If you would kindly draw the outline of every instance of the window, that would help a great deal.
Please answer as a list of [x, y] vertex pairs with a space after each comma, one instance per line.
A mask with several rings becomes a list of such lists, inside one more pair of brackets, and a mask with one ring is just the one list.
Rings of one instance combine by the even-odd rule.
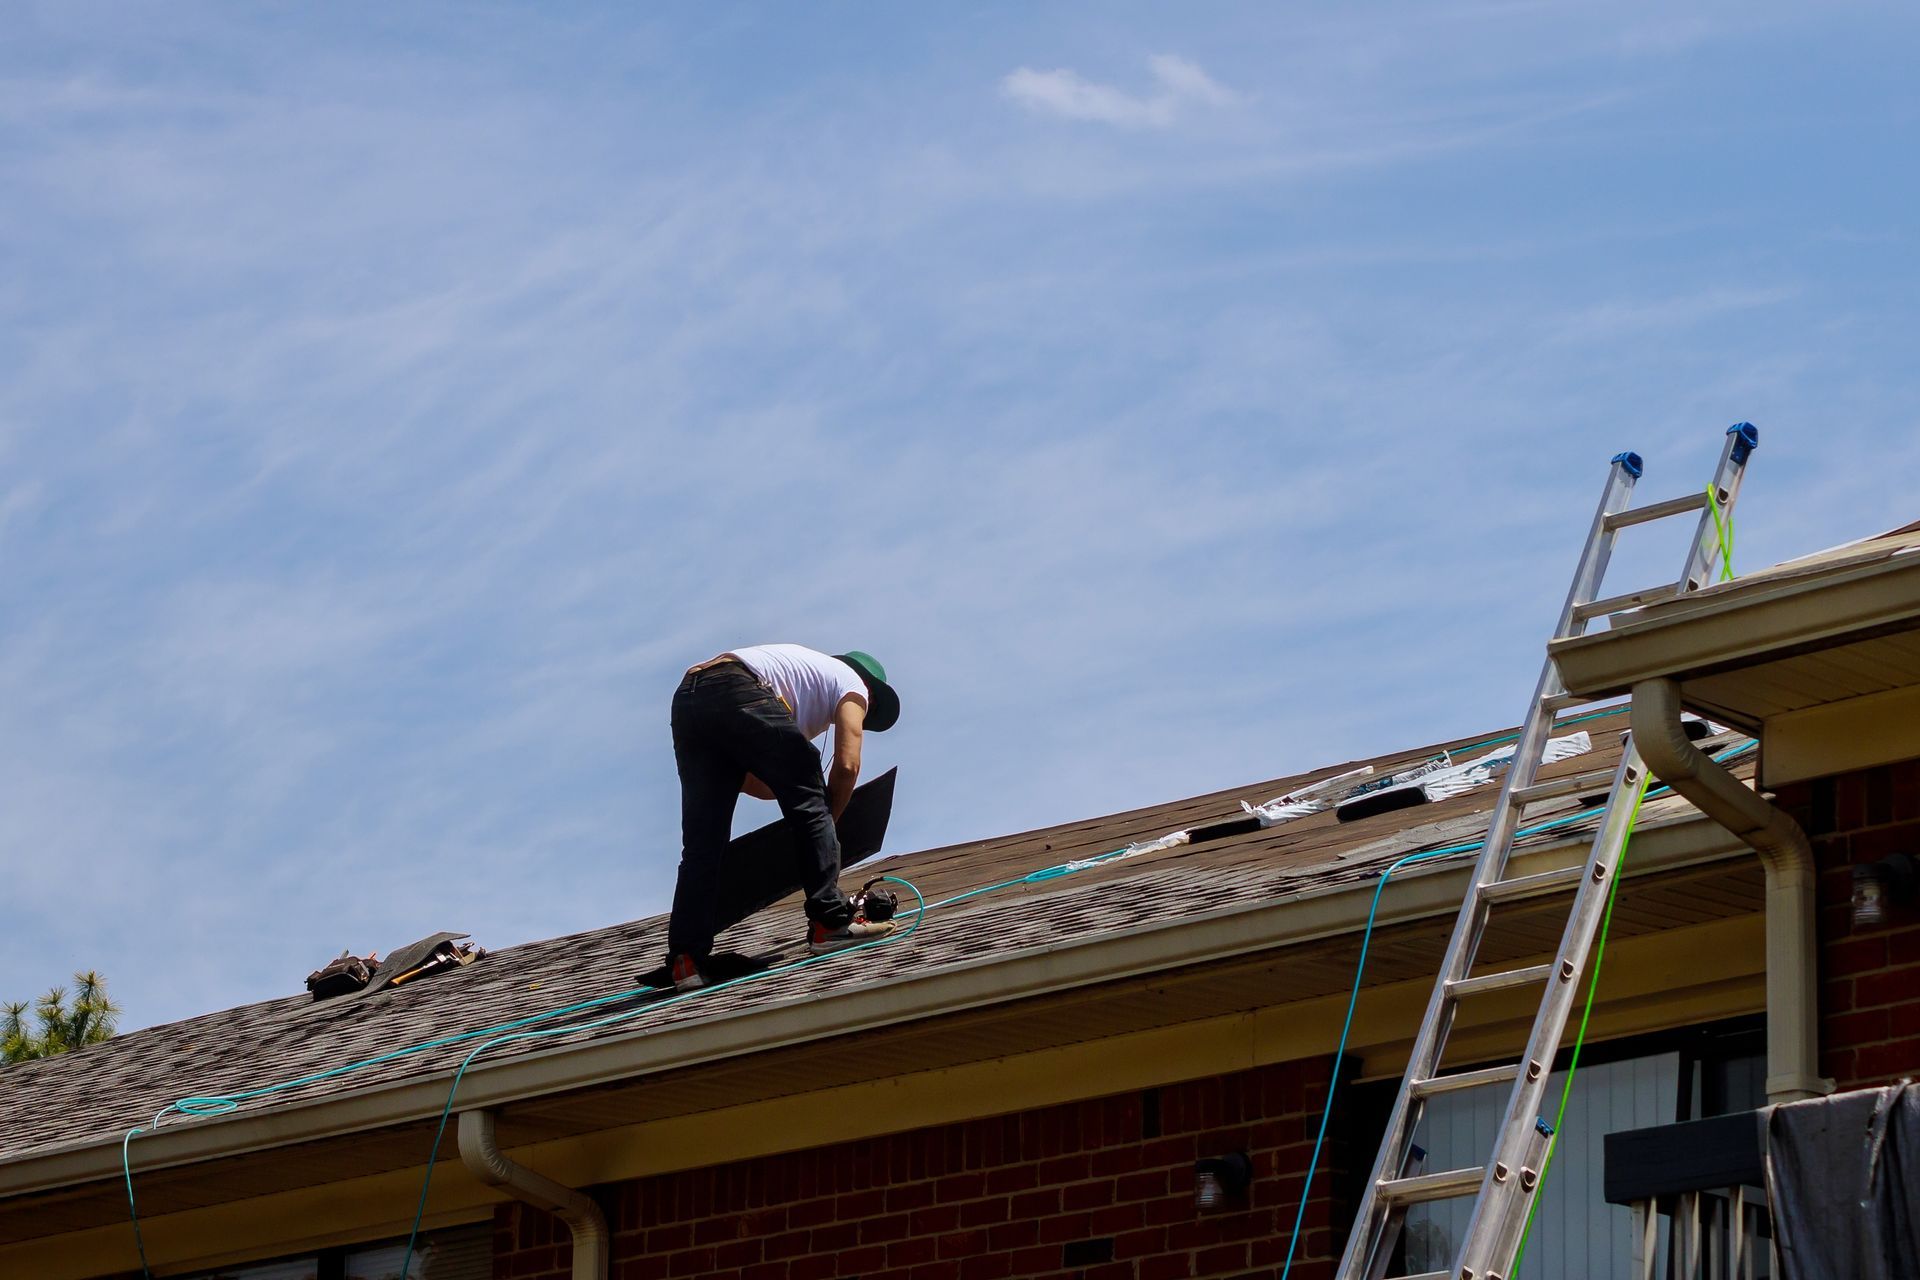
[[[290, 1258], [232, 1266], [194, 1275], [190, 1280], [400, 1280], [408, 1242], [404, 1239], [335, 1248]], [[485, 1223], [421, 1233], [406, 1280], [492, 1280], [491, 1224]]]
[[[1582, 1059], [1517, 1280], [1582, 1276], [1600, 1280], [1632, 1280], [1632, 1213], [1627, 1207], [1608, 1204], [1603, 1196], [1604, 1136], [1609, 1133], [1746, 1110], [1764, 1104], [1764, 1030], [1758, 1020], [1743, 1020], [1586, 1048]], [[1508, 1098], [1507, 1087], [1438, 1095], [1428, 1102], [1416, 1140], [1427, 1150], [1426, 1172], [1483, 1165], [1490, 1154]], [[1470, 1200], [1452, 1200], [1410, 1208], [1403, 1235], [1407, 1273], [1449, 1270], [1469, 1213]], [[1558, 1109], [1566, 1064], [1563, 1057], [1545, 1092], [1544, 1114], [1550, 1122]]]

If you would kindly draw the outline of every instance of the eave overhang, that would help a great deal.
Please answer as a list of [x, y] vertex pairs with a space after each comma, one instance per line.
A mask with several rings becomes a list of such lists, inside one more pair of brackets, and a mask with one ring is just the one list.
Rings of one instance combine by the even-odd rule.
[[1920, 551], [1902, 542], [1880, 548], [1871, 543], [1849, 556], [1723, 584], [1663, 605], [1615, 617], [1608, 631], [1553, 641], [1548, 650], [1570, 692], [1595, 698], [1625, 695], [1641, 680], [1672, 679], [1689, 709], [1761, 738], [1760, 785], [1766, 787], [1920, 755], [1920, 621]]

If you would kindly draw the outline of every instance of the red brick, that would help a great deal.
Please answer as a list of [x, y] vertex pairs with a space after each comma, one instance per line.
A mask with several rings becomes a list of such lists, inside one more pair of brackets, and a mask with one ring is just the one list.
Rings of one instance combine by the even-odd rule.
[[1162, 1227], [1150, 1227], [1121, 1233], [1115, 1235], [1115, 1258], [1120, 1259], [1144, 1258], [1164, 1251], [1166, 1243], [1166, 1230]]
[[940, 1180], [935, 1187], [936, 1200], [942, 1204], [975, 1199], [984, 1194], [985, 1182], [984, 1174], [970, 1173], [950, 1176]]
[[1248, 1247], [1244, 1242], [1217, 1246], [1199, 1251], [1194, 1256], [1195, 1271], [1201, 1275], [1242, 1271], [1248, 1264]]
[[645, 1234], [646, 1250], [651, 1253], [672, 1253], [689, 1247], [693, 1242], [693, 1227], [689, 1224], [682, 1223], [655, 1228]]
[[1183, 1280], [1194, 1275], [1192, 1257], [1185, 1253], [1156, 1258], [1144, 1259], [1137, 1266], [1136, 1274], [1139, 1280]]
[[896, 1211], [920, 1208], [933, 1204], [935, 1199], [934, 1184], [930, 1182], [918, 1182], [889, 1188], [885, 1194], [885, 1210]]
[[1061, 1262], [1061, 1253], [1058, 1246], [1034, 1246], [1016, 1250], [1007, 1256], [1014, 1275], [1035, 1276], [1058, 1270]]
[[1872, 1009], [1822, 1019], [1821, 1041], [1836, 1047], [1871, 1044], [1887, 1039], [1889, 1034], [1889, 1018], [1887, 1009]]
[[835, 1200], [828, 1198], [804, 1200], [788, 1207], [787, 1225], [792, 1228], [811, 1227], [835, 1221]]
[[1039, 1223], [1033, 1219], [1007, 1221], [989, 1228], [989, 1249], [1000, 1251], [1022, 1248], [1035, 1244], [1039, 1237]]
[[891, 1243], [887, 1249], [886, 1264], [893, 1267], [908, 1266], [934, 1260], [937, 1255], [937, 1240], [927, 1237], [912, 1237]]
[[1915, 973], [1905, 970], [1883, 970], [1875, 973], [1862, 975], [1854, 979], [1854, 1002], [1856, 1008], [1869, 1008], [1913, 1000], [1917, 997]]
[[1128, 1175], [1115, 1181], [1115, 1201], [1126, 1202], [1155, 1198], [1167, 1194], [1169, 1182], [1168, 1173], [1162, 1169]]
[[1004, 1254], [980, 1254], [964, 1258], [960, 1271], [961, 1280], [1000, 1280], [1013, 1274], [1012, 1258]]
[[838, 1196], [833, 1203], [834, 1218], [841, 1220], [855, 1219], [873, 1216], [883, 1212], [886, 1206], [886, 1194], [884, 1190], [871, 1189]]
[[986, 1193], [990, 1195], [1000, 1195], [1031, 1189], [1040, 1182], [1038, 1168], [1031, 1164], [1018, 1164], [992, 1170], [986, 1174]]
[[789, 1280], [826, 1280], [839, 1274], [838, 1261], [831, 1255], [811, 1255], [794, 1260], [789, 1266]]
[[859, 1237], [862, 1243], [883, 1243], [906, 1238], [910, 1233], [910, 1216], [904, 1213], [898, 1213], [870, 1219], [859, 1224]]
[[1888, 1027], [1889, 1037], [1896, 1040], [1907, 1039], [1920, 1039], [1920, 1000], [1914, 1000], [1887, 1010], [1889, 1023]]
[[965, 1227], [983, 1226], [1006, 1221], [1009, 1215], [1009, 1203], [1004, 1197], [971, 1202], [962, 1206], [960, 1212], [960, 1226]]
[[1089, 1177], [1090, 1159], [1084, 1155], [1073, 1155], [1043, 1161], [1037, 1170], [1041, 1184], [1058, 1184], [1077, 1181]]
[[1038, 1218], [1054, 1214], [1059, 1209], [1061, 1193], [1058, 1189], [1050, 1188], [1013, 1196], [1010, 1201], [1010, 1215], [1015, 1219]]
[[1892, 766], [1893, 818], [1896, 822], [1909, 822], [1920, 819], [1920, 761], [1907, 761]]
[[952, 1232], [940, 1236], [937, 1245], [938, 1255], [942, 1260], [978, 1254], [987, 1248], [987, 1236], [983, 1230]]
[[1824, 976], [1836, 978], [1865, 973], [1883, 968], [1888, 963], [1886, 939], [1881, 936], [1866, 936], [1835, 943], [1826, 947], [1821, 957], [1821, 968]]
[[886, 1248], [881, 1245], [871, 1245], [836, 1251], [834, 1275], [860, 1275], [878, 1270], [886, 1265]]
[[953, 1230], [959, 1225], [959, 1208], [954, 1205], [940, 1205], [915, 1211], [910, 1215], [910, 1230], [917, 1235], [931, 1235]]
[[[1889, 934], [1887, 940], [1889, 963], [1894, 966], [1920, 966], [1920, 927], [1903, 929]], [[1920, 989], [1920, 974], [1916, 974], [1916, 987]]]
[[1077, 1184], [1064, 1188], [1062, 1192], [1062, 1204], [1066, 1210], [1089, 1209], [1111, 1204], [1114, 1200], [1115, 1190], [1112, 1182], [1103, 1179], [1090, 1182]]
[[718, 1246], [715, 1251], [715, 1266], [723, 1270], [737, 1268], [760, 1262], [762, 1257], [763, 1242], [757, 1239], [734, 1240]]
[[808, 1231], [793, 1231], [776, 1236], [767, 1240], [764, 1247], [764, 1257], [769, 1261], [798, 1256], [807, 1252], [809, 1235]]
[[712, 1269], [714, 1264], [714, 1251], [709, 1248], [695, 1248], [673, 1255], [669, 1259], [669, 1275], [674, 1277], [691, 1276]]
[[808, 1242], [808, 1252], [813, 1253], [838, 1252], [852, 1247], [858, 1240], [858, 1223], [835, 1223], [819, 1227], [810, 1232]]
[[1866, 1046], [1855, 1051], [1854, 1074], [1856, 1085], [1863, 1084], [1890, 1083], [1894, 1078], [1920, 1072], [1920, 1043], [1909, 1041]]

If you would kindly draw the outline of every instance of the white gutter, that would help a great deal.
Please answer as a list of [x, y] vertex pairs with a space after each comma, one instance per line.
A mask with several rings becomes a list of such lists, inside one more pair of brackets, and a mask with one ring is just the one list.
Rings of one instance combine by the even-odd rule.
[[1632, 687], [1631, 722], [1633, 740], [1653, 774], [1758, 853], [1766, 875], [1767, 1094], [1770, 1104], [1823, 1096], [1833, 1091], [1834, 1083], [1818, 1076], [1814, 863], [1808, 838], [1796, 822], [1693, 745], [1682, 728], [1678, 682], [1667, 677], [1638, 682]]
[[572, 1232], [572, 1280], [607, 1280], [610, 1263], [610, 1233], [604, 1213], [591, 1198], [509, 1160], [497, 1147], [493, 1112], [480, 1108], [459, 1113], [458, 1148], [463, 1164], [482, 1182], [502, 1189], [516, 1199], [557, 1215]]

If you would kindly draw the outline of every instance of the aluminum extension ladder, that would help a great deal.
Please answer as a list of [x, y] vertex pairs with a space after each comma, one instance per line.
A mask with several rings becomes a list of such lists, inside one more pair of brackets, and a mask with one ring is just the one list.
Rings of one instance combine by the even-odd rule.
[[[1473, 1211], [1451, 1268], [1402, 1280], [1507, 1280], [1529, 1214], [1553, 1130], [1539, 1114], [1547, 1081], [1626, 841], [1646, 766], [1630, 741], [1611, 777], [1609, 800], [1585, 865], [1511, 879], [1504, 876], [1523, 809], [1529, 804], [1579, 794], [1610, 775], [1592, 774], [1535, 784], [1540, 758], [1558, 712], [1591, 701], [1567, 693], [1550, 658], [1543, 666], [1491, 824], [1444, 957], [1338, 1271], [1338, 1280], [1383, 1280], [1408, 1207], [1425, 1202], [1474, 1196]], [[1594, 618], [1696, 591], [1709, 583], [1722, 549], [1707, 491], [1630, 510], [1628, 504], [1643, 467], [1637, 454], [1616, 455], [1553, 638], [1581, 635]], [[1440, 1068], [1459, 1002], [1470, 995], [1540, 983], [1544, 991], [1523, 1057], [1510, 1064], [1448, 1074]], [[1511, 1082], [1512, 1089], [1491, 1157], [1484, 1166], [1428, 1173], [1413, 1138], [1429, 1096]], [[1558, 952], [1551, 963], [1471, 976], [1492, 906], [1570, 889], [1575, 892]], [[1624, 527], [1697, 511], [1701, 517], [1680, 578], [1672, 585], [1610, 597], [1598, 595], [1617, 533]], [[1721, 517], [1732, 512], [1757, 435], [1755, 428], [1745, 422], [1730, 428], [1711, 489]]]

